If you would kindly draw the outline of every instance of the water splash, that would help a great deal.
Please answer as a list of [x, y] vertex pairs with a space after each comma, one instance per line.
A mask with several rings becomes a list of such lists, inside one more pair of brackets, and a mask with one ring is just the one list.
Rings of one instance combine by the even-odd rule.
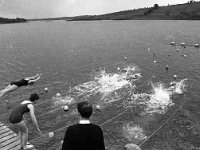
[[75, 103], [76, 101], [87, 100], [91, 98], [96, 100], [96, 103], [100, 104], [101, 106], [105, 105], [105, 107], [113, 103], [113, 102], [121, 100], [122, 102], [122, 106], [126, 109], [136, 106], [140, 105], [142, 106], [142, 110], [141, 114], [165, 113], [168, 108], [169, 107], [174, 105], [171, 97], [175, 94], [182, 94], [186, 91], [185, 87], [186, 87], [185, 81], [188, 79], [184, 79], [178, 82], [171, 82], [168, 87], [161, 83], [152, 83], [152, 85], [148, 91], [152, 91], [149, 93], [136, 93], [136, 82], [134, 82], [138, 80], [143, 76], [141, 76], [139, 68], [134, 65], [123, 68], [115, 73], [108, 73], [104, 70], [99, 71], [94, 75], [93, 80], [80, 84], [72, 88], [67, 92], [67, 96], [59, 98], [55, 98], [55, 105], [62, 105]]
[[101, 97], [99, 98], [101, 102], [110, 103], [121, 99], [120, 90], [128, 89], [126, 90], [129, 91], [130, 91], [130, 89], [135, 87], [134, 84], [134, 82], [138, 80], [142, 77], [140, 73], [138, 71], [139, 69], [135, 66], [129, 66], [116, 73], [106, 73], [106, 71], [104, 70], [102, 70], [95, 74], [94, 79], [94, 80], [78, 85], [70, 89], [69, 93], [73, 93], [75, 94], [77, 98], [87, 99], [91, 96], [99, 95]]
[[180, 81], [181, 82], [176, 82], [174, 81], [169, 84], [171, 85], [170, 90], [173, 92], [171, 93], [182, 94], [186, 91], [186, 86], [185, 81], [189, 80], [186, 78]]
[[122, 128], [123, 129], [123, 133], [124, 137], [126, 137], [130, 142], [134, 142], [140, 140], [138, 141], [143, 140], [147, 138], [147, 136], [145, 136], [143, 129], [137, 125], [132, 122], [130, 122], [125, 124], [124, 124]]
[[165, 113], [168, 108], [169, 107], [174, 105], [173, 101], [172, 100], [172, 96], [176, 94], [183, 94], [186, 90], [186, 86], [185, 81], [187, 81], [187, 79], [184, 79], [178, 82], [171, 82], [169, 87], [165, 87], [164, 84], [160, 83], [152, 84], [152, 92], [148, 94], [149, 93], [143, 93], [137, 94], [139, 93], [134, 93], [132, 94], [130, 99], [126, 101], [124, 106], [127, 108], [132, 107], [136, 105], [143, 105], [144, 111], [141, 113], [145, 114], [147, 113], [151, 114], [156, 113], [161, 113], [159, 114]]
[[168, 106], [173, 106], [174, 104], [171, 99], [171, 93], [168, 89], [167, 87], [166, 89], [162, 83], [157, 84], [159, 85], [152, 85], [153, 89], [153, 93], [151, 94], [149, 94], [149, 101], [147, 103], [147, 108], [145, 109], [147, 113], [151, 113], [156, 112], [161, 113], [165, 113], [166, 110]]
[[54, 105], [69, 105], [75, 103], [75, 99], [69, 96], [65, 96], [61, 97], [63, 96], [57, 97], [58, 96], [54, 97], [53, 96], [54, 101]]

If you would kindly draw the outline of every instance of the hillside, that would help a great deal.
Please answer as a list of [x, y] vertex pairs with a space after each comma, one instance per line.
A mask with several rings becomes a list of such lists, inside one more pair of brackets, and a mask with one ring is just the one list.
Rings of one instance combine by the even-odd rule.
[[174, 5], [168, 6], [163, 6], [161, 7], [156, 4], [152, 7], [148, 8], [145, 8], [130, 10], [123, 11], [112, 13], [101, 15], [94, 15], [92, 16], [88, 15], [84, 16], [80, 16], [72, 17], [71, 19], [67, 19], [68, 21], [72, 21], [91, 20], [158, 20], [156, 19], [165, 20], [200, 20], [200, 2], [192, 2], [191, 0], [191, 2], [183, 4]]

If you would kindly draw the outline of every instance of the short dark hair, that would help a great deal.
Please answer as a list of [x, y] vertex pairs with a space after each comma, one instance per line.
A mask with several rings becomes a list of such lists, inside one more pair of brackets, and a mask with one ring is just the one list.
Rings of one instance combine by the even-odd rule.
[[39, 99], [39, 95], [36, 93], [32, 93], [30, 96], [29, 100], [32, 102], [34, 102], [34, 101]]
[[81, 117], [89, 119], [92, 114], [93, 110], [92, 106], [89, 102], [85, 101], [81, 102], [80, 101], [77, 105], [77, 109], [81, 116]]

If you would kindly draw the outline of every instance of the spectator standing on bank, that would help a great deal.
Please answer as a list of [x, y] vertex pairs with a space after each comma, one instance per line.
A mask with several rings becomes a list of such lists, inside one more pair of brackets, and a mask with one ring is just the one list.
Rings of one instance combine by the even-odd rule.
[[80, 118], [79, 123], [68, 127], [66, 131], [62, 147], [62, 150], [105, 150], [104, 139], [102, 129], [97, 125], [90, 123], [89, 119], [92, 114], [93, 109], [91, 104], [87, 103], [89, 102], [84, 101], [77, 104], [77, 109], [80, 116]]

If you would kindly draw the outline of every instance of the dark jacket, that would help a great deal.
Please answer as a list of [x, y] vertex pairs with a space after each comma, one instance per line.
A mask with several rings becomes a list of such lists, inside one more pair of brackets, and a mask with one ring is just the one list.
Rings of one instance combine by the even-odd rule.
[[68, 128], [65, 134], [64, 141], [63, 140], [62, 150], [105, 150], [104, 142], [103, 133], [100, 127], [96, 125], [89, 123], [91, 124], [76, 124], [69, 127]]

